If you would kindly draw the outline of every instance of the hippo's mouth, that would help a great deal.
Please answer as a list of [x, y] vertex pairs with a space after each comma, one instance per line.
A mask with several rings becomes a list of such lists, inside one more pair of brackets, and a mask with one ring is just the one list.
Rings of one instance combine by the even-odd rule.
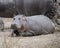
[[18, 28], [14, 25], [11, 25], [11, 29], [15, 29], [14, 30]]
[[15, 32], [16, 36], [20, 36], [20, 32], [19, 34], [18, 30], [14, 30], [14, 34]]

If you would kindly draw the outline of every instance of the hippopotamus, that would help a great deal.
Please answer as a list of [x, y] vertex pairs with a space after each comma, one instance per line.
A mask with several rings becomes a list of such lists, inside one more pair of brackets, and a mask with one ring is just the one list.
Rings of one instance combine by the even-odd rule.
[[50, 18], [51, 20], [53, 18], [55, 14], [55, 10], [56, 10], [54, 6], [54, 4], [55, 0], [17, 0], [15, 1], [16, 5], [15, 3], [16, 10], [17, 10], [19, 14], [23, 14], [27, 16], [38, 15], [42, 15], [42, 14]]
[[55, 26], [53, 22], [47, 17], [44, 15], [38, 15], [26, 17], [25, 15], [17, 15], [13, 17], [13, 20], [11, 24], [11, 36], [34, 36], [44, 34], [49, 34], [54, 32], [55, 30]]

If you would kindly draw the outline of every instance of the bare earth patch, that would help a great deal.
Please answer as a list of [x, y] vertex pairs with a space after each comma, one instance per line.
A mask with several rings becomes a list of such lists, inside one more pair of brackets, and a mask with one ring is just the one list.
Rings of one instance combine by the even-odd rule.
[[0, 37], [0, 48], [60, 48], [60, 33], [58, 32], [53, 34], [43, 35], [30, 37], [8, 37], [8, 34], [11, 32], [1, 32]]

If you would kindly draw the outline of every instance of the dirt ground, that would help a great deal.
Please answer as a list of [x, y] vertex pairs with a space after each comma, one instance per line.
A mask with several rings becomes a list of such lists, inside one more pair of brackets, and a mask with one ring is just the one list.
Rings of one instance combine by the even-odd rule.
[[5, 29], [2, 33], [2, 31], [0, 31], [0, 48], [60, 48], [60, 28], [56, 27], [56, 29], [55, 33], [46, 35], [42, 35], [30, 37], [20, 37], [22, 36], [18, 37], [9, 37], [10, 31], [11, 30], [6, 27], [10, 26], [9, 27], [11, 26], [6, 24], [10, 24], [6, 22], [11, 22], [13, 20], [11, 19], [3, 19], [5, 24]]

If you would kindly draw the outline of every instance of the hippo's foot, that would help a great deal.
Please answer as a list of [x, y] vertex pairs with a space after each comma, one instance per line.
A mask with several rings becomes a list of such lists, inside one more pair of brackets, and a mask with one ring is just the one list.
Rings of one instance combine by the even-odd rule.
[[28, 36], [34, 36], [34, 34], [30, 32], [25, 32], [21, 33], [21, 36], [25, 37]]

